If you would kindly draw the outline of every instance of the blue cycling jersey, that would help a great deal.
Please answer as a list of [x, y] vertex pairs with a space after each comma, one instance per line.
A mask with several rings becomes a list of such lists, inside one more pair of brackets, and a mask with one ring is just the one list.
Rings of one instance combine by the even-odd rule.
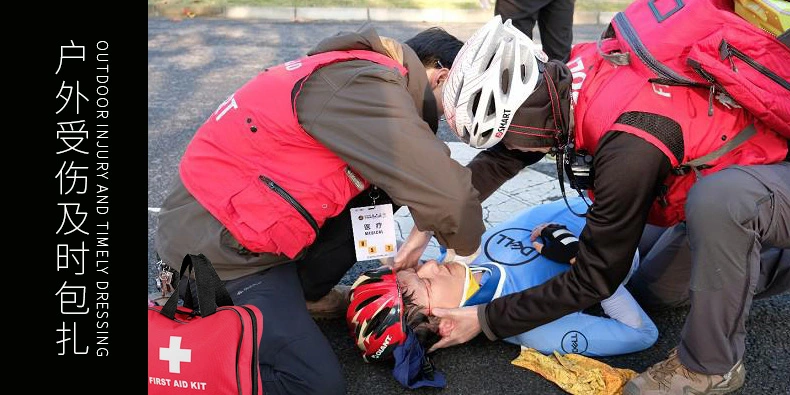
[[[487, 303], [495, 298], [524, 290], [543, 283], [552, 277], [569, 269], [570, 265], [549, 260], [535, 251], [530, 240], [532, 229], [541, 223], [552, 222], [566, 225], [572, 233], [579, 235], [585, 223], [585, 219], [570, 213], [563, 199], [528, 209], [516, 217], [486, 231], [481, 244], [481, 254], [469, 265], [473, 272], [483, 272], [479, 289], [464, 302], [465, 306]], [[621, 284], [613, 296], [602, 303], [607, 314], [602, 316], [578, 312], [570, 314], [521, 334], [503, 340], [535, 349], [547, 354], [556, 350], [561, 353], [575, 353], [590, 356], [608, 356], [641, 351], [653, 345], [658, 337], [657, 327]], [[582, 198], [569, 198], [568, 203], [575, 212], [580, 213], [586, 211], [586, 205]], [[633, 271], [638, 264], [638, 255], [635, 255]]]

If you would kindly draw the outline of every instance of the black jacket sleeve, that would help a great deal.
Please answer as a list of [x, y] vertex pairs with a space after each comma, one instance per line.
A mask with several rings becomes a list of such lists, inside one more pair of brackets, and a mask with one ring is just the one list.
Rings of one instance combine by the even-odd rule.
[[479, 198], [481, 202], [485, 200], [503, 184], [514, 177], [524, 168], [541, 160], [546, 154], [539, 152], [525, 152], [517, 150], [508, 150], [503, 144], [499, 143], [488, 149], [480, 152], [466, 165], [472, 172], [472, 183], [475, 188], [480, 194]]
[[522, 333], [573, 312], [587, 308], [611, 295], [627, 275], [658, 187], [669, 173], [671, 166], [669, 161], [659, 149], [642, 139], [627, 133], [613, 131], [603, 138], [594, 157], [595, 176], [594, 185], [595, 198], [580, 237], [580, 250], [575, 263], [570, 270], [538, 286], [494, 300], [488, 304], [480, 306], [481, 325], [488, 338], [503, 338]]

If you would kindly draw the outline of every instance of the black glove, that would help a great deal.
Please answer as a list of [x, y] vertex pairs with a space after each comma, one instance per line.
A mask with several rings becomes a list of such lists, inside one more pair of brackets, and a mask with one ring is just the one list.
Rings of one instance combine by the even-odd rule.
[[542, 255], [551, 260], [562, 263], [570, 263], [571, 259], [575, 258], [579, 250], [579, 240], [568, 230], [566, 226], [557, 224], [548, 224], [541, 232], [541, 237], [544, 241], [544, 245], [541, 251]]

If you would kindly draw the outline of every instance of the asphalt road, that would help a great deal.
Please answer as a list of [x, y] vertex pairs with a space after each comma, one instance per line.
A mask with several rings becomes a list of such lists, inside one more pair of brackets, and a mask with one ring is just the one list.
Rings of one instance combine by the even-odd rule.
[[[183, 151], [196, 129], [225, 98], [265, 67], [301, 56], [323, 37], [342, 31], [355, 31], [362, 23], [325, 22], [301, 23], [200, 18], [175, 21], [162, 18], [148, 18], [148, 293], [155, 293], [153, 233], [156, 227], [156, 210], [163, 202]], [[465, 394], [564, 394], [557, 386], [533, 373], [510, 363], [519, 353], [518, 347], [502, 342], [490, 342], [481, 336], [469, 343], [434, 353], [436, 365], [447, 375], [448, 386], [444, 390], [424, 389], [417, 391], [425, 393]], [[790, 293], [754, 302], [747, 325], [746, 384], [739, 394], [790, 394]], [[342, 320], [320, 321], [320, 326], [333, 345], [344, 367], [350, 394], [392, 394], [414, 392], [401, 388], [392, 378], [389, 366], [365, 364], [359, 357]], [[641, 371], [661, 359], [677, 344], [686, 309], [650, 314], [661, 332], [657, 343], [647, 351], [602, 360], [614, 366]], [[424, 23], [378, 22], [373, 25], [383, 35], [403, 40], [432, 25]], [[574, 27], [574, 41], [591, 41], [600, 33], [602, 26], [579, 25]], [[464, 41], [479, 25], [455, 23], [441, 26]], [[358, 263], [342, 280], [349, 283], [374, 263]], [[456, 141], [444, 124], [440, 124], [439, 136], [446, 141]], [[537, 169], [549, 172], [553, 169]]]

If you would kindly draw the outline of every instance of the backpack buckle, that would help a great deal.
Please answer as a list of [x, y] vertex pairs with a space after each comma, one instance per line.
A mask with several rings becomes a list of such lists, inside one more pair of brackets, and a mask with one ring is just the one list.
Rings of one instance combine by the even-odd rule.
[[692, 169], [692, 167], [688, 165], [679, 165], [671, 170], [672, 174], [676, 175], [677, 176], [683, 176], [689, 173]]

